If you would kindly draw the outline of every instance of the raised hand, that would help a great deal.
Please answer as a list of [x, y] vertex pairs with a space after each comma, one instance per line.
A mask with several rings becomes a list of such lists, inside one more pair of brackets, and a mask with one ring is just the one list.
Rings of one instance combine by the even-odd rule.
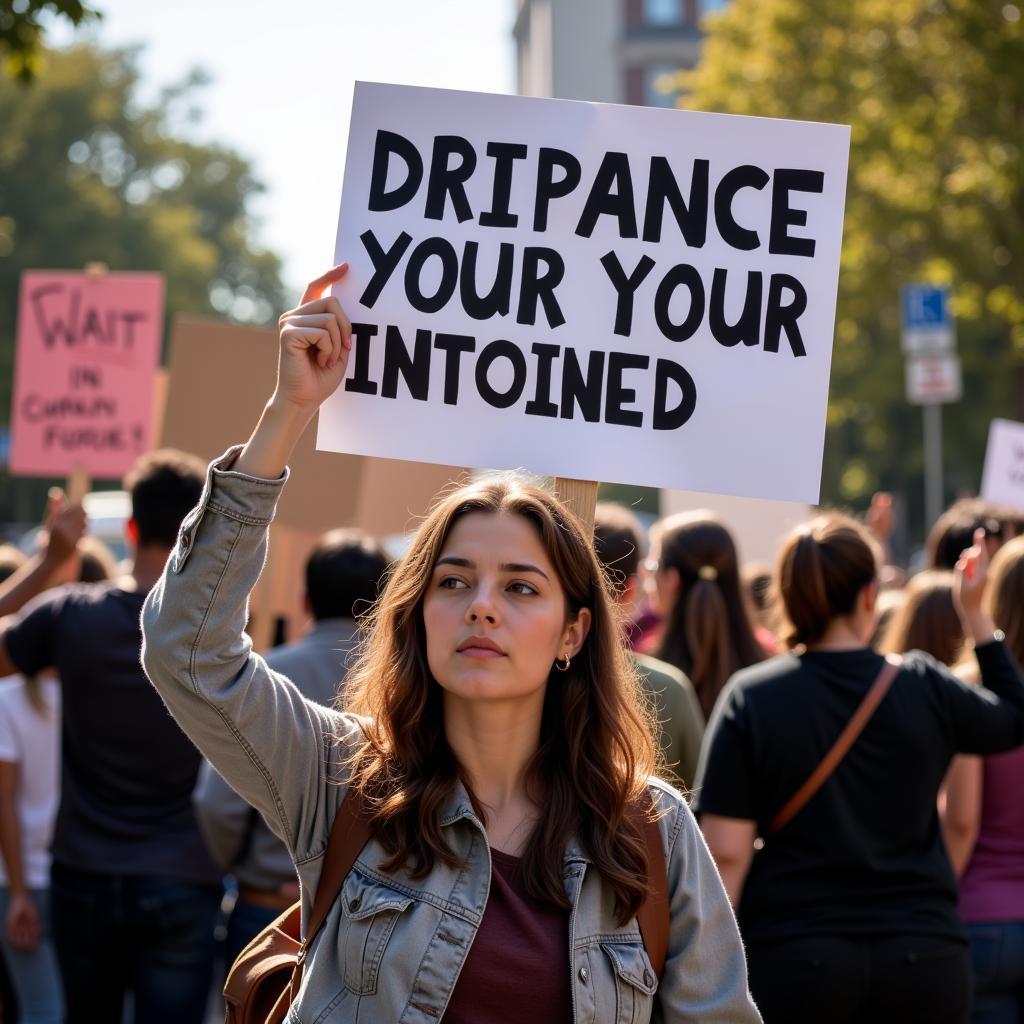
[[994, 624], [982, 605], [988, 578], [989, 559], [984, 530], [979, 528], [974, 534], [972, 546], [963, 551], [955, 567], [955, 578], [953, 591], [954, 601], [966, 632], [979, 644], [991, 639], [994, 632]]
[[349, 266], [343, 263], [309, 284], [298, 307], [283, 314], [280, 320], [280, 342], [278, 372], [276, 388], [248, 442], [235, 463], [236, 470], [259, 478], [274, 479], [281, 475], [299, 439], [319, 407], [338, 387], [344, 378], [351, 345], [351, 324], [335, 297], [321, 298], [324, 289], [344, 276]]
[[351, 345], [351, 324], [337, 299], [331, 296], [321, 298], [323, 291], [346, 274], [349, 265], [343, 263], [310, 283], [298, 307], [283, 314], [279, 319], [280, 343], [277, 387], [272, 401], [285, 404], [311, 414], [335, 391], [344, 377]]
[[69, 505], [64, 494], [59, 488], [52, 488], [49, 494], [45, 525], [48, 534], [45, 551], [45, 560], [52, 567], [60, 566], [75, 554], [77, 543], [86, 532], [87, 522], [83, 507], [79, 504]]

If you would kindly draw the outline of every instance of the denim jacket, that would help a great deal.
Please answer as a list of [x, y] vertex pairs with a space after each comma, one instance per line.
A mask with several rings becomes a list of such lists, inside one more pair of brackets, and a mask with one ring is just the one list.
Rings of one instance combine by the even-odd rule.
[[[211, 465], [199, 504], [185, 519], [162, 578], [148, 596], [142, 613], [144, 669], [178, 722], [223, 777], [260, 812], [289, 848], [301, 881], [303, 918], [308, 921], [333, 819], [346, 790], [341, 765], [360, 726], [356, 718], [309, 702], [287, 678], [270, 670], [245, 633], [248, 597], [266, 559], [269, 524], [286, 477], [266, 481], [229, 470], [239, 449], [233, 449]], [[405, 870], [384, 872], [385, 851], [372, 839], [360, 854], [309, 954], [300, 992], [286, 1019], [291, 1024], [435, 1024], [442, 1017], [486, 907], [492, 875], [486, 831], [461, 787], [448, 802], [441, 824], [462, 866], [437, 865], [425, 879], [414, 880]], [[649, 1021], [755, 1024], [761, 1019], [748, 994], [744, 955], [735, 919], [716, 870], [690, 810], [676, 790], [652, 778], [650, 787], [663, 812], [660, 823], [670, 890], [670, 942], [661, 983], [655, 977], [634, 918], [624, 926], [617, 922], [611, 894], [584, 851], [572, 842], [565, 851], [562, 874], [571, 906], [566, 962], [575, 1024], [638, 1024]]]

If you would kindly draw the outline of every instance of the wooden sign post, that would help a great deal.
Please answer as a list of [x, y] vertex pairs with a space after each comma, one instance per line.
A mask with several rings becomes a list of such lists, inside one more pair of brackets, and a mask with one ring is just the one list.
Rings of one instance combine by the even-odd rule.
[[555, 493], [559, 498], [576, 516], [591, 533], [593, 529], [598, 490], [599, 485], [597, 481], [591, 481], [557, 477], [555, 481]]

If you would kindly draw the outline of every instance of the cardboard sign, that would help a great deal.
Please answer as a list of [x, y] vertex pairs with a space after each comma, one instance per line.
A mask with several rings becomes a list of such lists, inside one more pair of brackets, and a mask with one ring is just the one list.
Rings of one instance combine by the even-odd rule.
[[[176, 317], [173, 321], [161, 444], [192, 452], [209, 461], [230, 446], [248, 439], [274, 386], [278, 351], [277, 331], [264, 328], [244, 327], [202, 317]], [[313, 426], [301, 438], [290, 464], [292, 475], [280, 501], [275, 524], [310, 533], [313, 539], [322, 531], [341, 526], [358, 526], [379, 537], [405, 532], [428, 510], [438, 492], [449, 482], [462, 476], [463, 470], [450, 466], [418, 466], [316, 452]]]
[[354, 346], [345, 383], [321, 411], [317, 446], [327, 450], [491, 468], [523, 467], [540, 474], [805, 501], [818, 501], [850, 130], [842, 126], [359, 83], [355, 91], [336, 257], [352, 267], [335, 291], [354, 324]]
[[991, 422], [982, 479], [981, 496], [987, 501], [1024, 510], [1024, 424], [1000, 419]]
[[98, 478], [120, 478], [151, 444], [151, 399], [162, 334], [164, 283], [160, 274], [110, 273], [99, 275], [71, 272], [35, 271], [22, 275], [18, 316], [12, 424], [11, 473], [29, 476], [66, 476], [77, 470]]

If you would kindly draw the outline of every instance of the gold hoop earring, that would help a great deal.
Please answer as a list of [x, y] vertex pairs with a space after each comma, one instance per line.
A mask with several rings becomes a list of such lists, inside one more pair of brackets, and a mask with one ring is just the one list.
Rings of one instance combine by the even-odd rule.
[[561, 672], [568, 672], [571, 665], [571, 660], [568, 654], [564, 656], [564, 664], [560, 661], [556, 659], [554, 665], [557, 670]]

